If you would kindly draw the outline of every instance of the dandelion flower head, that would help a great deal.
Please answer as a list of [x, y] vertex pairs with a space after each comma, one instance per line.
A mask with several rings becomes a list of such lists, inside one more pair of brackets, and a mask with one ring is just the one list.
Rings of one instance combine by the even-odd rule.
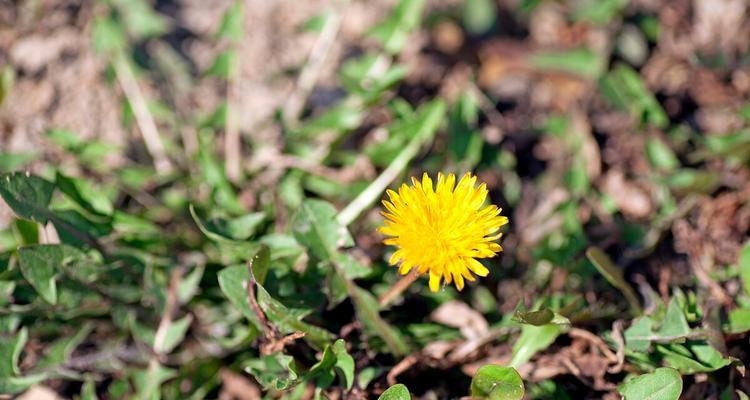
[[496, 241], [501, 237], [500, 227], [508, 223], [508, 218], [499, 214], [503, 211], [495, 205], [483, 205], [489, 191], [484, 183], [476, 187], [477, 177], [467, 173], [456, 183], [456, 176], [452, 174], [444, 175], [439, 172], [436, 183], [425, 173], [420, 181], [412, 177], [412, 185], [402, 184], [398, 191], [388, 190], [389, 200], [383, 200], [385, 223], [378, 231], [389, 237], [383, 243], [398, 247], [388, 262], [392, 265], [400, 264], [399, 271], [403, 276], [415, 267], [420, 275], [429, 273], [429, 287], [434, 293], [439, 289], [441, 281], [449, 284], [453, 281], [460, 291], [464, 286], [464, 279], [474, 281], [474, 274], [487, 277], [489, 270], [476, 259], [493, 257], [503, 249]]

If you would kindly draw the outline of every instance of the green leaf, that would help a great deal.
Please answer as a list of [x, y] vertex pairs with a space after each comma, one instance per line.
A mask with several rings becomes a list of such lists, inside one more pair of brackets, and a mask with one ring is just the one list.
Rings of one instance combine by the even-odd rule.
[[669, 147], [660, 140], [655, 138], [650, 138], [646, 143], [646, 154], [652, 166], [664, 171], [672, 171], [680, 166], [680, 162]]
[[656, 350], [661, 353], [666, 364], [676, 369], [684, 374], [692, 374], [702, 372], [712, 372], [722, 368], [732, 363], [733, 359], [724, 357], [721, 353], [709, 344], [705, 342], [689, 342], [684, 344], [657, 345]]
[[691, 332], [682, 309], [677, 301], [671, 300], [669, 304], [666, 314], [657, 335], [662, 336], [686, 336]]
[[236, 70], [238, 55], [234, 50], [227, 50], [218, 54], [211, 65], [205, 72], [205, 76], [214, 76], [222, 78], [228, 78], [234, 74]]
[[422, 11], [426, 0], [401, 0], [392, 13], [388, 18], [377, 25], [368, 34], [377, 39], [388, 53], [393, 54], [399, 54], [406, 44], [410, 33], [418, 27], [420, 23]]
[[184, 339], [192, 321], [192, 315], [189, 314], [184, 317], [171, 323], [168, 328], [161, 346], [159, 350], [164, 354], [170, 354]]
[[669, 368], [658, 368], [654, 372], [642, 375], [629, 380], [618, 388], [619, 393], [623, 395], [625, 400], [678, 400], [681, 393], [683, 384], [681, 376], [675, 369]]
[[379, 314], [380, 308], [378, 302], [369, 292], [350, 283], [350, 295], [354, 304], [356, 313], [358, 318], [367, 332], [380, 338], [385, 342], [387, 346], [386, 350], [398, 356], [402, 356], [408, 353], [409, 347], [401, 334], [383, 319]]
[[18, 366], [19, 358], [28, 338], [28, 331], [24, 326], [14, 337], [4, 337], [0, 336], [0, 378], [12, 377], [18, 375], [20, 372]]
[[622, 272], [612, 261], [607, 254], [597, 247], [590, 247], [586, 252], [587, 258], [606, 279], [610, 284], [621, 291], [630, 305], [632, 311], [636, 314], [641, 314], [642, 311], [637, 297], [634, 290], [624, 278]]
[[588, 0], [578, 2], [573, 15], [574, 21], [585, 21], [600, 25], [605, 25], [610, 23], [613, 19], [617, 17], [628, 4], [628, 0]]
[[308, 248], [318, 260], [331, 260], [337, 252], [337, 248], [353, 245], [353, 241], [347, 229], [339, 224], [336, 218], [337, 210], [329, 203], [320, 200], [306, 199], [292, 220], [292, 231], [298, 242]]
[[521, 334], [518, 338], [513, 347], [513, 357], [508, 365], [515, 368], [524, 364], [528, 361], [538, 352], [545, 349], [553, 343], [562, 331], [561, 325], [548, 324], [543, 326], [525, 325], [522, 327]]
[[156, 36], [166, 32], [169, 24], [167, 18], [155, 11], [150, 1], [146, 0], [112, 0], [115, 4], [124, 22], [124, 26], [130, 35], [137, 39], [143, 39]]
[[113, 18], [98, 18], [94, 20], [92, 32], [94, 47], [97, 52], [102, 53], [109, 53], [124, 50], [127, 43], [126, 35], [121, 25], [116, 21]]
[[177, 372], [173, 369], [167, 368], [157, 363], [148, 368], [139, 370], [133, 374], [133, 382], [136, 389], [135, 398], [143, 400], [156, 400], [160, 398], [161, 389], [160, 389], [163, 383], [177, 376]]
[[659, 128], [663, 128], [667, 127], [669, 123], [669, 119], [665, 112], [656, 98], [648, 90], [637, 71], [631, 67], [624, 64], [618, 64], [600, 80], [600, 89], [606, 98], [616, 107], [627, 111], [641, 123], [650, 125]]
[[343, 339], [337, 339], [332, 347], [333, 351], [336, 356], [336, 360], [335, 367], [343, 376], [344, 385], [348, 390], [352, 388], [354, 382], [355, 364], [353, 357], [346, 351], [346, 344]]
[[472, 379], [471, 386], [471, 394], [473, 399], [504, 400], [519, 400], [523, 399], [525, 391], [523, 382], [519, 374], [514, 368], [497, 365], [485, 365], [480, 368]]
[[722, 327], [725, 332], [733, 334], [739, 334], [744, 333], [750, 331], [750, 308], [737, 308], [729, 312], [728, 319], [727, 323]]
[[269, 321], [273, 322], [279, 329], [283, 333], [287, 334], [300, 331], [306, 334], [304, 339], [313, 346], [319, 349], [323, 348], [333, 339], [333, 335], [329, 332], [322, 328], [303, 322], [302, 319], [307, 313], [307, 311], [288, 308], [272, 297], [259, 283], [257, 286], [257, 300], [260, 307], [265, 314]]
[[495, 3], [493, 0], [466, 0], [463, 4], [463, 24], [467, 32], [476, 35], [480, 35], [489, 31], [493, 26], [497, 18], [497, 11]]
[[235, 218], [229, 219], [221, 218], [203, 219], [197, 213], [193, 205], [191, 203], [189, 210], [194, 221], [201, 231], [210, 239], [217, 242], [229, 242], [231, 243], [245, 241], [254, 235], [265, 219], [265, 213], [261, 212], [251, 213]]
[[225, 13], [220, 26], [217, 32], [217, 37], [227, 39], [238, 43], [242, 39], [243, 31], [243, 12], [242, 1], [236, 0], [232, 5]]
[[202, 264], [193, 269], [190, 273], [183, 278], [180, 283], [178, 289], [178, 294], [177, 296], [181, 304], [187, 304], [194, 296], [198, 292], [201, 279], [202, 279], [205, 271], [205, 268]]
[[49, 369], [63, 364], [69, 359], [73, 352], [86, 338], [93, 330], [93, 325], [89, 323], [84, 323], [72, 336], [59, 339], [52, 343], [46, 350], [44, 358], [37, 364], [36, 368], [41, 369]]
[[84, 254], [75, 248], [67, 245], [37, 245], [20, 248], [18, 251], [19, 257], [19, 267], [21, 272], [24, 277], [40, 295], [45, 301], [53, 305], [57, 303], [57, 293], [56, 278], [60, 268], [71, 260], [83, 258]]
[[331, 108], [307, 121], [299, 131], [299, 134], [305, 137], [312, 137], [318, 134], [333, 131], [348, 131], [360, 126], [365, 114], [362, 112], [361, 107], [353, 106], [348, 104], [342, 103]]
[[0, 377], [0, 393], [7, 394], [13, 394], [25, 391], [30, 387], [36, 384], [48, 379], [48, 374], [44, 373], [40, 373], [38, 374], [34, 374], [16, 377]]
[[249, 273], [245, 264], [241, 265], [230, 266], [223, 269], [218, 273], [218, 281], [221, 290], [233, 306], [239, 310], [253, 325], [259, 332], [262, 328], [260, 322], [251, 307], [248, 298], [247, 285], [249, 281]]
[[535, 311], [524, 312], [518, 311], [515, 312], [513, 318], [516, 321], [524, 324], [528, 324], [538, 326], [549, 324], [570, 325], [570, 321], [564, 316], [551, 310], [545, 308]]
[[293, 357], [279, 353], [275, 353], [270, 355], [259, 357], [261, 358], [246, 361], [243, 365], [244, 370], [254, 376], [261, 385], [266, 389], [285, 390], [295, 384], [298, 380], [297, 368]]
[[33, 175], [17, 173], [13, 173], [0, 176], [0, 195], [14, 212], [18, 217], [45, 224], [49, 221], [49, 214], [48, 207], [50, 203], [55, 186], [54, 184], [42, 178]]
[[378, 400], [411, 400], [411, 396], [406, 386], [402, 384], [397, 384], [392, 386], [382, 393], [378, 398]]
[[39, 225], [35, 222], [23, 219], [15, 218], [12, 226], [14, 231], [17, 235], [20, 243], [24, 245], [33, 245], [39, 243]]
[[631, 350], [644, 352], [649, 349], [653, 338], [653, 321], [648, 317], [644, 316], [635, 319], [629, 328], [624, 331], [624, 336], [627, 348]]
[[743, 246], [739, 255], [738, 260], [741, 281], [745, 291], [748, 296], [750, 296], [750, 243], [748, 243]]
[[601, 74], [604, 69], [604, 61], [601, 56], [589, 49], [585, 48], [565, 51], [549, 51], [537, 52], [532, 55], [530, 62], [534, 68], [546, 71], [554, 71], [563, 72], [583, 77], [589, 79], [597, 79]]
[[58, 171], [55, 179], [57, 187], [79, 205], [91, 213], [105, 215], [111, 215], [114, 210], [113, 204], [103, 191], [93, 185], [89, 181], [82, 179], [69, 177], [62, 174]]
[[721, 177], [714, 171], [685, 168], [674, 171], [672, 174], [665, 178], [664, 183], [669, 187], [680, 193], [712, 193], [721, 183]]
[[85, 381], [81, 388], [80, 397], [79, 395], [79, 400], [98, 400], [96, 393], [96, 385], [94, 380], [89, 376], [87, 376]]

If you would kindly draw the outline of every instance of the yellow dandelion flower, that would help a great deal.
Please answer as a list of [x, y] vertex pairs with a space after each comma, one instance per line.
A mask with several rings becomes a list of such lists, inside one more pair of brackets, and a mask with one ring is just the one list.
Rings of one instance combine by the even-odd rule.
[[433, 292], [437, 291], [443, 279], [447, 284], [453, 282], [460, 291], [464, 285], [464, 278], [470, 281], [474, 280], [472, 273], [484, 277], [490, 272], [476, 259], [493, 257], [503, 249], [495, 241], [500, 238], [499, 228], [509, 222], [508, 218], [500, 215], [501, 209], [494, 205], [482, 206], [489, 192], [484, 183], [475, 188], [477, 178], [467, 172], [456, 185], [456, 176], [452, 174], [444, 175], [439, 173], [435, 187], [431, 178], [425, 173], [420, 181], [412, 177], [412, 186], [402, 185], [397, 191], [387, 190], [389, 200], [383, 200], [383, 204], [387, 210], [382, 213], [386, 219], [379, 232], [391, 237], [384, 240], [385, 244], [399, 247], [390, 258], [389, 263], [394, 266], [400, 262], [399, 272], [404, 275], [415, 267], [420, 275], [429, 272], [429, 287]]

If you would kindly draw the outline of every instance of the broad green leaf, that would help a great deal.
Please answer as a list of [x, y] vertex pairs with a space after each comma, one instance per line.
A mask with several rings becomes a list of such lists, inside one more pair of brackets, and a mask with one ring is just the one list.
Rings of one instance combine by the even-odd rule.
[[329, 332], [322, 328], [303, 322], [302, 319], [307, 313], [306, 311], [288, 308], [272, 297], [259, 283], [257, 286], [257, 300], [259, 305], [268, 319], [278, 327], [281, 332], [287, 334], [300, 331], [306, 334], [304, 338], [307, 342], [319, 349], [323, 348], [333, 339], [333, 335]]
[[57, 303], [57, 290], [56, 279], [60, 269], [67, 263], [73, 260], [83, 258], [84, 254], [72, 247], [67, 245], [36, 245], [21, 248], [18, 250], [19, 258], [19, 267], [21, 272], [24, 277], [40, 295], [45, 301], [53, 305]]
[[333, 351], [336, 356], [335, 368], [340, 372], [343, 377], [344, 385], [348, 390], [351, 389], [354, 382], [355, 364], [353, 357], [346, 351], [346, 344], [343, 339], [338, 339], [332, 346]]
[[18, 366], [19, 358], [28, 338], [28, 330], [24, 327], [13, 336], [11, 337], [0, 337], [0, 378], [12, 377], [18, 375], [20, 372]]
[[717, 350], [709, 344], [705, 342], [690, 342], [683, 344], [656, 345], [656, 350], [661, 353], [666, 364], [684, 374], [692, 374], [702, 372], [712, 372], [731, 364], [734, 361], [730, 358], [726, 358]]
[[629, 380], [618, 388], [619, 393], [623, 395], [624, 400], [678, 400], [682, 391], [683, 384], [681, 376], [675, 369], [669, 368], [658, 368], [654, 372], [642, 375]]
[[607, 73], [600, 81], [600, 89], [606, 98], [616, 107], [628, 111], [640, 123], [650, 125], [659, 128], [665, 128], [669, 123], [669, 119], [665, 112], [658, 101], [653, 94], [649, 92], [637, 71], [631, 67], [624, 64], [618, 64]]
[[563, 330], [560, 325], [549, 324], [544, 326], [524, 325], [520, 334], [513, 347], [513, 356], [508, 366], [515, 368], [524, 364], [528, 361], [538, 352], [545, 349], [553, 343]]
[[199, 265], [183, 278], [180, 283], [178, 289], [178, 299], [181, 304], [185, 304], [189, 302], [199, 290], [200, 281], [203, 277], [206, 268], [202, 265]]
[[669, 147], [659, 139], [651, 138], [646, 143], [646, 154], [652, 166], [658, 169], [666, 171], [672, 171], [680, 166], [680, 162]]
[[388, 18], [376, 25], [368, 34], [379, 40], [385, 51], [391, 54], [399, 54], [406, 44], [410, 33], [418, 27], [420, 23], [422, 11], [426, 0], [401, 0]]
[[712, 193], [721, 183], [719, 174], [713, 171], [684, 168], [675, 171], [664, 179], [664, 183], [669, 187], [679, 193]]
[[0, 280], [0, 306], [6, 305], [12, 300], [11, 297], [16, 287], [16, 282], [12, 281]]
[[409, 347], [401, 334], [381, 317], [379, 313], [380, 307], [377, 301], [369, 292], [350, 283], [350, 295], [354, 304], [356, 313], [358, 318], [362, 323], [367, 333], [381, 338], [387, 344], [387, 350], [398, 356], [402, 356], [408, 353]]
[[627, 348], [631, 350], [644, 352], [649, 349], [654, 336], [653, 331], [653, 322], [650, 317], [642, 316], [644, 317], [639, 317], [634, 320], [629, 328], [624, 331], [624, 336]]
[[741, 250], [738, 260], [741, 281], [745, 291], [748, 296], [750, 296], [750, 243], [745, 244]]
[[671, 300], [666, 314], [659, 330], [657, 333], [660, 336], [675, 336], [673, 337], [686, 336], [691, 332], [682, 309], [676, 300]]
[[84, 179], [65, 176], [58, 171], [55, 179], [57, 187], [79, 205], [88, 211], [96, 214], [111, 215], [114, 209], [112, 202], [100, 188], [96, 188], [89, 181]]
[[723, 330], [728, 333], [735, 334], [739, 334], [744, 333], [750, 331], [750, 308], [736, 308], [738, 309], [731, 310], [728, 315], [728, 319], [727, 323], [723, 326]]
[[513, 319], [520, 323], [538, 326], [549, 324], [570, 325], [570, 321], [564, 316], [549, 309], [544, 308], [539, 310], [526, 312], [516, 311], [514, 314]]
[[86, 338], [93, 330], [93, 325], [89, 323], [86, 323], [79, 328], [72, 336], [61, 338], [52, 343], [46, 350], [44, 358], [38, 363], [37, 368], [42, 369], [48, 369], [63, 364], [69, 359], [73, 352]]
[[255, 234], [265, 219], [265, 213], [261, 212], [251, 213], [235, 218], [228, 219], [224, 218], [220, 218], [204, 219], [199, 216], [193, 205], [189, 205], [189, 210], [196, 224], [199, 228], [208, 238], [217, 242], [238, 242], [245, 241]]
[[292, 221], [292, 231], [298, 242], [308, 248], [318, 260], [331, 260], [337, 252], [338, 248], [352, 245], [353, 241], [347, 229], [339, 224], [336, 218], [337, 210], [329, 203], [319, 200], [307, 199], [302, 204]]
[[105, 54], [123, 50], [125, 49], [127, 42], [126, 36], [123, 28], [120, 23], [112, 18], [105, 17], [95, 19], [93, 23], [92, 36], [95, 50], [100, 53], [104, 53]]
[[41, 223], [46, 224], [49, 219], [49, 214], [48, 207], [50, 203], [55, 186], [54, 184], [42, 178], [33, 175], [18, 173], [13, 173], [0, 176], [0, 194], [7, 204], [15, 213], [18, 217]]
[[248, 298], [247, 285], [249, 281], [249, 273], [245, 265], [237, 265], [226, 267], [218, 273], [218, 282], [221, 290], [233, 306], [242, 312], [242, 313], [253, 325], [259, 332], [262, 328], [260, 322], [251, 307]]
[[628, 282], [625, 280], [621, 270], [614, 264], [607, 254], [597, 247], [590, 247], [586, 252], [587, 258], [606, 279], [610, 284], [621, 291], [630, 305], [631, 309], [636, 315], [642, 312], [638, 298], [635, 292]]
[[98, 400], [96, 393], [96, 386], [95, 382], [92, 378], [87, 376], [85, 381], [81, 388], [80, 397], [79, 395], [79, 400]]
[[133, 374], [133, 382], [136, 389], [135, 398], [143, 400], [156, 400], [161, 398], [161, 391], [160, 389], [163, 383], [177, 376], [176, 370], [165, 367], [157, 363], [149, 365], [149, 368], [138, 370]]
[[[37, 153], [30, 152], [28, 153], [10, 153], [0, 150], [0, 174], [18, 170], [25, 166], [38, 157]], [[0, 72], [0, 81], [2, 78], [2, 72]], [[0, 86], [2, 86], [2, 82], [0, 82]], [[0, 92], [3, 90], [0, 87]]]
[[480, 368], [473, 377], [471, 384], [471, 391], [472, 399], [503, 400], [519, 400], [523, 399], [525, 391], [523, 382], [519, 374], [514, 368], [497, 365], [485, 365]]
[[402, 384], [397, 384], [392, 386], [382, 393], [378, 398], [378, 400], [411, 400], [411, 396], [406, 386]]
[[44, 373], [37, 374], [33, 374], [15, 377], [16, 376], [0, 377], [0, 393], [7, 394], [14, 394], [22, 392], [28, 389], [28, 388], [49, 378], [48, 374]]
[[19, 218], [15, 218], [12, 227], [15, 234], [17, 234], [20, 243], [26, 246], [31, 245], [37, 244], [39, 241], [39, 225], [35, 222]]
[[273, 354], [246, 361], [243, 365], [244, 370], [254, 376], [261, 385], [266, 389], [285, 390], [295, 384], [298, 380], [297, 368], [293, 357], [279, 353]]
[[171, 323], [168, 328], [161, 346], [159, 350], [165, 354], [169, 354], [183, 341], [192, 321], [192, 315], [188, 314], [186, 316]]
[[497, 11], [495, 2], [492, 0], [467, 0], [463, 2], [463, 24], [468, 33], [479, 35], [488, 32], [493, 26], [497, 18]]
[[329, 387], [333, 382], [335, 378], [334, 366], [336, 362], [336, 356], [330, 346], [331, 345], [326, 345], [320, 360], [311, 367], [306, 378], [314, 380], [316, 383], [316, 387], [325, 388]]
[[574, 21], [586, 21], [594, 24], [601, 25], [609, 24], [612, 20], [620, 15], [622, 11], [628, 4], [628, 0], [588, 0], [578, 2], [573, 14]]

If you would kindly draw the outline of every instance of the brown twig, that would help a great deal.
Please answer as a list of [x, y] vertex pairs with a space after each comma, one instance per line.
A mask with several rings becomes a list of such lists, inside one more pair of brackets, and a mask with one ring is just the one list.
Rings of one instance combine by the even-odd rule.
[[613, 323], [612, 330], [612, 337], [617, 346], [617, 350], [616, 355], [617, 360], [616, 364], [609, 367], [607, 371], [608, 373], [615, 374], [621, 372], [623, 368], [625, 355], [624, 356], [625, 347], [625, 343], [623, 333], [623, 320], [617, 320]]
[[404, 276], [384, 294], [379, 298], [379, 303], [382, 308], [388, 305], [417, 279], [419, 275], [417, 269], [415, 268], [408, 274]]
[[393, 367], [389, 372], [386, 377], [388, 384], [392, 386], [392, 385], [396, 384], [396, 377], [413, 366], [419, 361], [419, 357], [413, 354], [406, 357]]

